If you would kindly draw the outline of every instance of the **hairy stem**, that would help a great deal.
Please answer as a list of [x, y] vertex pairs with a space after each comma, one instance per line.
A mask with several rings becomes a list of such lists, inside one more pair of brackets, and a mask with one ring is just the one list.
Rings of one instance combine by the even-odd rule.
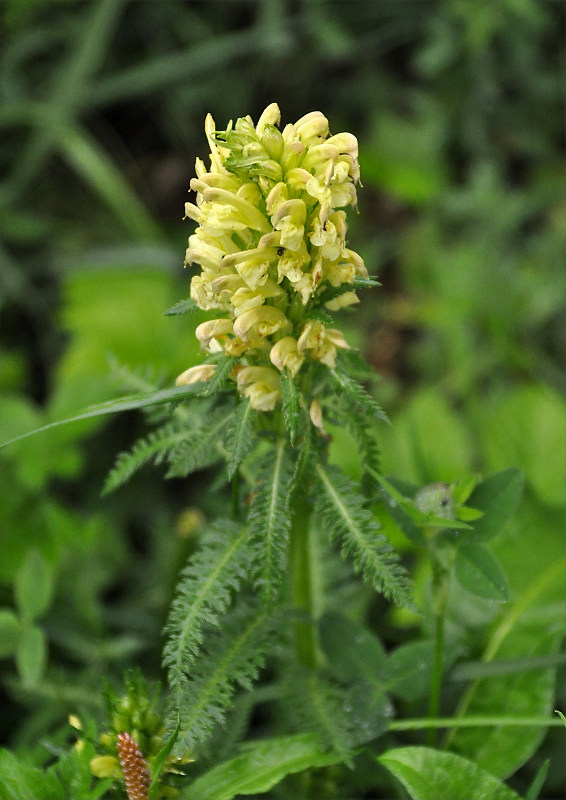
[[314, 622], [314, 604], [312, 550], [312, 533], [310, 525], [311, 510], [304, 496], [295, 496], [295, 505], [293, 521], [290, 533], [289, 554], [291, 593], [294, 608], [307, 619], [300, 619], [294, 624], [296, 652], [299, 662], [304, 666], [310, 669], [315, 669], [318, 663], [316, 637]]

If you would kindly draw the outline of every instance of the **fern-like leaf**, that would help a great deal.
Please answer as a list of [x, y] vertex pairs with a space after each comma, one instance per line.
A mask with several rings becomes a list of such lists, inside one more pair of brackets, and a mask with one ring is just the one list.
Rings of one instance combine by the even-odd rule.
[[378, 524], [371, 513], [364, 506], [364, 502], [354, 483], [335, 467], [324, 467], [316, 465], [316, 512], [322, 526], [333, 540], [340, 535], [342, 539], [343, 554], [351, 556], [356, 571], [376, 589], [399, 605], [413, 608], [408, 577], [386, 537], [380, 533]]
[[367, 469], [379, 472], [380, 468], [380, 455], [377, 443], [369, 428], [365, 417], [357, 414], [352, 414], [343, 394], [339, 399], [335, 410], [339, 423], [350, 429], [360, 448], [363, 472], [361, 482], [362, 491], [365, 496], [372, 497], [380, 487]]
[[178, 302], [163, 313], [164, 315], [169, 316], [183, 315], [189, 313], [195, 313], [200, 310], [196, 303], [191, 298], [187, 298]]
[[299, 391], [295, 382], [288, 371], [284, 370], [281, 374], [281, 381], [283, 400], [282, 405], [285, 425], [289, 438], [290, 444], [294, 447], [298, 434], [301, 416]]
[[230, 602], [232, 591], [239, 588], [241, 581], [246, 577], [249, 563], [248, 535], [247, 530], [230, 521], [220, 520], [211, 527], [201, 546], [182, 573], [175, 598], [172, 604], [165, 631], [168, 637], [164, 650], [163, 664], [168, 670], [169, 683], [175, 697], [179, 694], [196, 659], [202, 642], [202, 626], [217, 624], [218, 616], [226, 611]]
[[289, 504], [289, 490], [292, 474], [292, 465], [283, 438], [277, 442], [275, 452], [270, 451], [264, 459], [262, 463], [250, 508], [249, 519], [250, 540], [253, 550], [253, 570], [264, 601], [267, 605], [271, 605], [277, 597], [281, 580], [285, 569], [291, 519]]
[[191, 673], [190, 680], [183, 684], [181, 693], [175, 696], [171, 714], [172, 719], [180, 718], [181, 727], [177, 751], [182, 752], [184, 748], [193, 748], [196, 743], [207, 738], [216, 724], [224, 721], [227, 710], [232, 706], [232, 699], [237, 685], [249, 690], [263, 663], [270, 626], [270, 620], [265, 610], [245, 607], [231, 612], [222, 622], [221, 633], [212, 635], [206, 644], [206, 652], [202, 654]]
[[210, 466], [220, 460], [224, 454], [221, 444], [234, 414], [233, 408], [224, 406], [210, 414], [192, 432], [192, 436], [181, 444], [173, 454], [171, 460], [171, 466], [166, 477], [170, 478], [177, 477], [184, 477], [196, 470]]
[[318, 321], [327, 326], [331, 326], [334, 324], [334, 320], [331, 315], [320, 308], [314, 308], [307, 311], [306, 315], [306, 319]]
[[301, 404], [302, 420], [301, 430], [303, 434], [298, 445], [298, 455], [296, 459], [291, 485], [292, 487], [292, 492], [303, 484], [307, 473], [315, 455], [316, 445], [315, 439], [313, 435], [313, 426], [305, 406]]
[[238, 360], [236, 357], [224, 355], [218, 357], [208, 359], [208, 363], [216, 363], [216, 369], [214, 375], [203, 384], [203, 396], [209, 397], [214, 395], [223, 390], [229, 376]]
[[147, 437], [137, 442], [131, 451], [119, 454], [114, 466], [106, 479], [103, 490], [103, 495], [110, 493], [130, 479], [134, 473], [151, 461], [157, 465], [161, 463], [179, 446], [193, 436], [193, 430], [183, 421], [175, 420], [168, 423], [158, 430], [152, 433]]
[[338, 369], [330, 369], [329, 373], [335, 385], [344, 395], [353, 408], [371, 417], [377, 418], [387, 422], [388, 420], [387, 416], [376, 401], [366, 392], [362, 385]]
[[226, 448], [228, 452], [227, 463], [228, 476], [231, 480], [238, 468], [249, 452], [255, 443], [253, 435], [253, 419], [255, 413], [251, 406], [250, 400], [246, 398], [239, 402], [228, 427], [226, 438]]

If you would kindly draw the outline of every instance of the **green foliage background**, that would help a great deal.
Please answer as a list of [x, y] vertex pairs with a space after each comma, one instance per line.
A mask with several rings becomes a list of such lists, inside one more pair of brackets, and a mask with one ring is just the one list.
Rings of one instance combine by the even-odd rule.
[[[385, 472], [419, 484], [520, 466], [528, 485], [518, 515], [494, 546], [510, 578], [512, 603], [526, 602], [530, 616], [506, 642], [507, 658], [540, 654], [533, 619], [555, 634], [552, 646], [557, 651], [565, 620], [563, 526], [566, 477], [566, 270], [566, 177], [563, 157], [564, 3], [530, 0], [268, 0], [147, 0], [3, 0], [0, 66], [0, 162], [5, 178], [0, 188], [0, 437], [1, 441], [127, 391], [170, 385], [176, 375], [200, 359], [191, 317], [162, 317], [163, 311], [189, 292], [182, 257], [191, 226], [181, 220], [195, 156], [206, 156], [203, 122], [209, 110], [220, 126], [244, 113], [256, 118], [269, 102], [278, 101], [285, 122], [317, 108], [329, 118], [332, 132], [352, 130], [359, 138], [362, 181], [359, 216], [351, 223], [350, 242], [384, 286], [365, 293], [356, 314], [343, 314], [342, 328], [381, 375], [376, 394], [393, 420], [379, 440]], [[132, 413], [111, 421], [88, 420], [26, 440], [0, 452], [0, 654], [2, 667], [0, 742], [48, 758], [37, 740], [59, 728], [69, 711], [101, 705], [100, 675], [118, 678], [126, 665], [142, 664], [148, 675], [160, 675], [160, 634], [178, 571], [195, 545], [199, 515], [212, 516], [228, 499], [206, 490], [211, 474], [164, 483], [156, 470], [147, 470], [113, 496], [99, 497], [118, 450], [128, 448], [145, 429], [143, 417]], [[452, 623], [469, 657], [479, 657], [503, 611], [460, 597]], [[558, 795], [564, 788], [563, 739], [559, 730], [547, 736], [537, 756], [514, 779], [522, 791], [546, 756], [552, 758], [547, 786]], [[421, 624], [404, 612], [384, 613], [366, 602], [362, 613], [379, 634], [395, 644]], [[332, 459], [359, 477], [356, 448], [343, 430], [335, 430]], [[425, 568], [391, 522], [391, 534], [413, 564], [424, 592]], [[565, 709], [566, 695], [560, 688], [554, 706]], [[528, 758], [539, 744], [531, 737], [524, 747]], [[503, 682], [497, 696], [513, 696]], [[461, 734], [463, 753], [474, 748]], [[26, 585], [41, 587], [27, 598]]]

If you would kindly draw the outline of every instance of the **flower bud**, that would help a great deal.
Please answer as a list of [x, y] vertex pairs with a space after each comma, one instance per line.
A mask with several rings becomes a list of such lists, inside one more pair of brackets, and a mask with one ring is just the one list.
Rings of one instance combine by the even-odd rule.
[[118, 758], [108, 755], [100, 755], [92, 758], [89, 763], [90, 773], [97, 778], [118, 778], [122, 775]]
[[189, 385], [201, 381], [205, 381], [209, 379], [214, 375], [216, 368], [215, 364], [202, 364], [188, 369], [177, 377], [176, 381], [176, 385], [179, 386]]
[[278, 161], [284, 149], [284, 141], [280, 132], [273, 125], [267, 125], [261, 137], [261, 142], [271, 159]]

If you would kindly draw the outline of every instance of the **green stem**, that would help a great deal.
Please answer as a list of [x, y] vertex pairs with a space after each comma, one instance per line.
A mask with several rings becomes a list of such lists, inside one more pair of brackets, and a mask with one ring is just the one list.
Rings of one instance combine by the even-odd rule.
[[[429, 542], [432, 571], [432, 600], [435, 617], [435, 646], [433, 670], [429, 703], [429, 719], [437, 718], [439, 713], [443, 674], [443, 664], [445, 629], [445, 615], [449, 588], [451, 564], [443, 563], [439, 554], [435, 548], [435, 531], [431, 531]], [[427, 743], [431, 748], [437, 745], [437, 734], [435, 728], [430, 728], [427, 735]]]
[[[435, 621], [435, 648], [433, 670], [429, 703], [429, 718], [433, 719], [438, 717], [443, 674], [443, 662], [445, 618], [444, 613], [437, 613]], [[436, 732], [434, 728], [430, 728], [427, 737], [427, 744], [432, 747], [436, 746]]]
[[310, 523], [311, 510], [303, 496], [296, 496], [295, 501], [295, 511], [291, 528], [289, 550], [291, 593], [292, 601], [296, 610], [308, 619], [297, 620], [294, 626], [296, 651], [299, 662], [309, 669], [315, 669], [318, 663], [316, 637], [314, 622], [314, 600], [312, 566], [312, 533]]
[[427, 718], [418, 718], [406, 720], [391, 721], [387, 730], [394, 731], [417, 730], [441, 728], [463, 728], [500, 726], [529, 727], [563, 727], [564, 724], [560, 718], [533, 716], [476, 716], [478, 717], [455, 718], [446, 717], [433, 719]]

